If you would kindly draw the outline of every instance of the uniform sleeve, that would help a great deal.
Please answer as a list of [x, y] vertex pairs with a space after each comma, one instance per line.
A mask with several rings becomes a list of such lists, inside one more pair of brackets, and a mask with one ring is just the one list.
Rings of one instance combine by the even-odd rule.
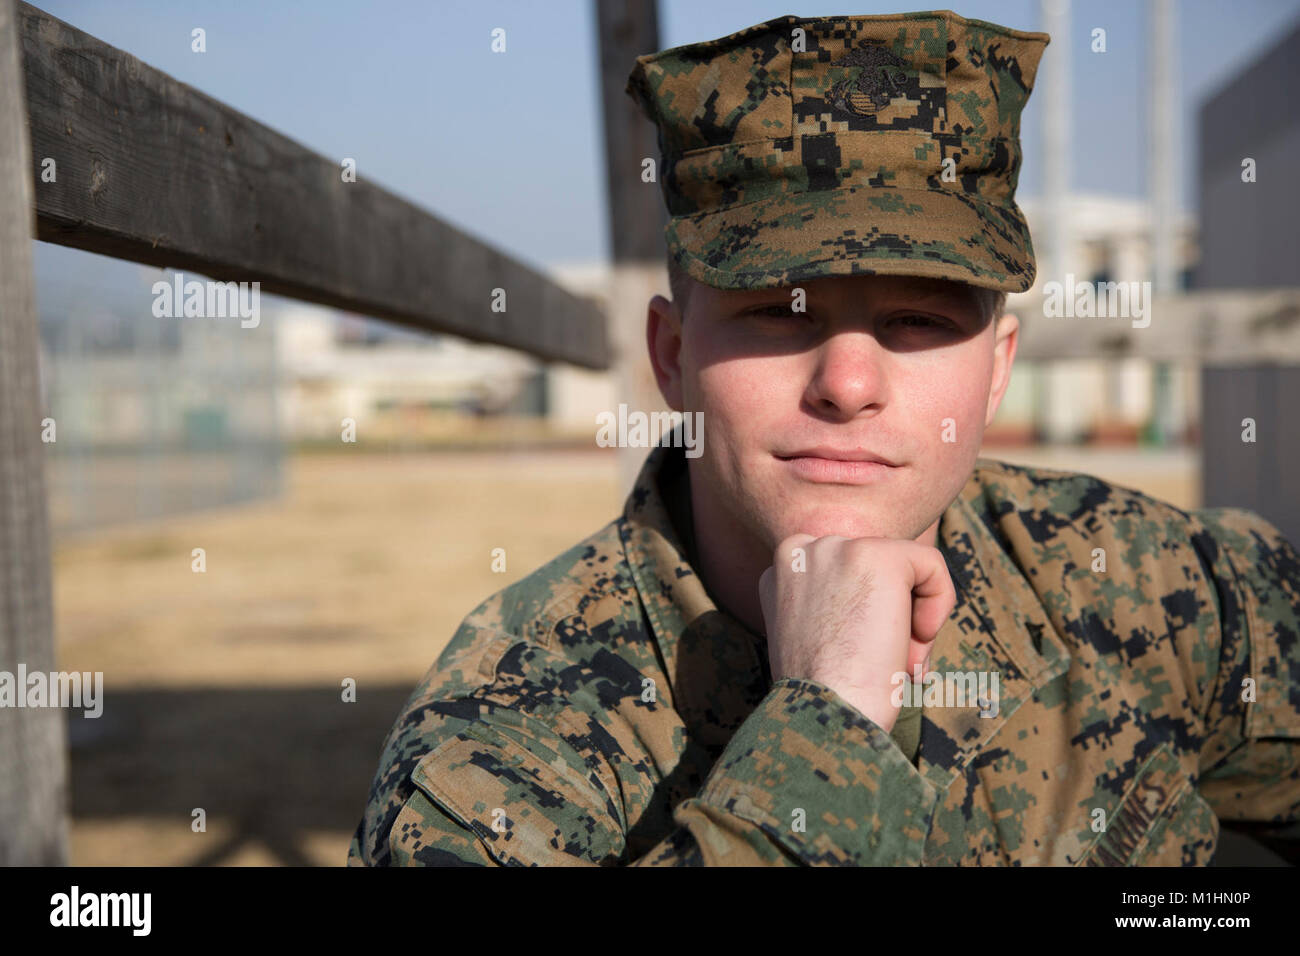
[[[629, 800], [621, 785], [652, 765], [653, 753], [614, 741], [626, 736], [608, 733], [607, 720], [573, 703], [544, 720], [513, 710], [496, 710], [437, 743], [410, 772], [414, 788], [381, 838], [387, 849], [384, 862], [396, 865], [494, 865], [719, 866], [768, 865], [918, 865], [937, 794], [884, 731], [824, 685], [809, 680], [779, 680], [733, 735], [696, 795], [678, 802], [665, 837], [634, 858], [629, 851]], [[366, 864], [364, 822], [349, 856], [352, 865]]]
[[1300, 560], [1295, 549], [1274, 526], [1255, 513], [1240, 509], [1205, 509], [1196, 513], [1202, 524], [1192, 541], [1209, 573], [1219, 617], [1220, 640], [1217, 666], [1202, 716], [1206, 735], [1201, 751], [1199, 790], [1222, 822], [1257, 839], [1292, 862], [1300, 861]]

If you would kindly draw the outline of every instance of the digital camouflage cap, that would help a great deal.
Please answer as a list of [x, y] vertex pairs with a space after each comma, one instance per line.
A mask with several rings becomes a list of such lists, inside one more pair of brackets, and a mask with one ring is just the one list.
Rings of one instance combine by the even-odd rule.
[[681, 46], [638, 58], [626, 88], [658, 128], [663, 192], [671, 218], [665, 232], [670, 255], [691, 278], [719, 289], [748, 289], [787, 285], [831, 275], [884, 274], [944, 278], [1008, 292], [1026, 291], [1034, 283], [1035, 263], [1028, 226], [1014, 199], [1021, 160], [1018, 125], [1049, 35], [1019, 31], [941, 11], [880, 16], [772, 19], [716, 40]]

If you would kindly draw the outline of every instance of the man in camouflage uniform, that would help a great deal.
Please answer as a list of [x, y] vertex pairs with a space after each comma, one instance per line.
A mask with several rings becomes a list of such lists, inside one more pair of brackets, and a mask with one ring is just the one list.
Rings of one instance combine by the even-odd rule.
[[650, 302], [648, 340], [660, 387], [672, 408], [702, 413], [707, 436], [698, 459], [667, 443], [651, 452], [621, 517], [471, 612], [392, 727], [348, 861], [351, 865], [1208, 864], [1223, 820], [1254, 824], [1257, 833], [1294, 839], [1300, 814], [1300, 559], [1275, 528], [1253, 513], [1229, 508], [1188, 512], [1086, 475], [1013, 466], [977, 456], [1009, 377], [1018, 324], [987, 299], [1031, 287], [1035, 270], [1029, 232], [1013, 198], [1020, 162], [1019, 119], [1048, 38], [942, 13], [836, 19], [777, 18], [722, 39], [640, 57], [627, 87], [660, 130], [674, 299]]

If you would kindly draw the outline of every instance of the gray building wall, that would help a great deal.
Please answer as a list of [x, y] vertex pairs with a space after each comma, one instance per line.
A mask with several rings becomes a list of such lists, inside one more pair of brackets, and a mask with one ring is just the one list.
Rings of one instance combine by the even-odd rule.
[[[1193, 289], [1258, 289], [1300, 286], [1300, 68], [1300, 28], [1299, 24], [1201, 106], [1198, 112], [1198, 198], [1200, 209], [1200, 260], [1191, 278]], [[1201, 444], [1204, 505], [1251, 508], [1275, 524], [1293, 542], [1300, 542], [1300, 367], [1275, 364], [1202, 369], [1203, 440]], [[1242, 442], [1242, 421], [1248, 417], [1256, 422], [1256, 444]], [[1242, 182], [1242, 160], [1255, 159], [1256, 182]]]

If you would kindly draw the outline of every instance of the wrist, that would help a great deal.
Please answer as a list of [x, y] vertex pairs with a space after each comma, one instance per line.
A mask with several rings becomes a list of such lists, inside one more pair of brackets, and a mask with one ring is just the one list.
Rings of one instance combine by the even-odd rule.
[[809, 679], [825, 685], [844, 701], [889, 734], [899, 717], [900, 708], [893, 703], [894, 694], [889, 690], [880, 691], [848, 684], [841, 680], [829, 679], [814, 676]]

